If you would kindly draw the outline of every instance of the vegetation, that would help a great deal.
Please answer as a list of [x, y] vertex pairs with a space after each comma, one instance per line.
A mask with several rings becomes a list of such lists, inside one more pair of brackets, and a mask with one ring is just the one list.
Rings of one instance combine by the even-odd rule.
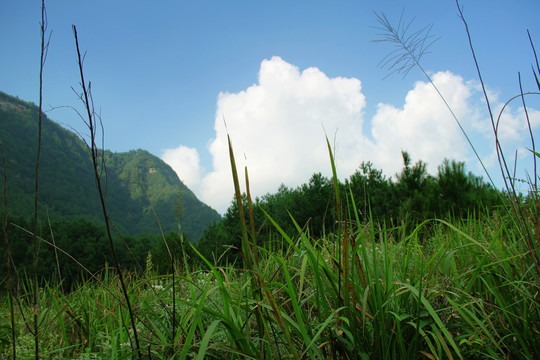
[[[403, 152], [404, 167], [394, 180], [386, 177], [370, 163], [362, 163], [357, 171], [339, 185], [342, 193], [350, 193], [359, 206], [356, 214], [351, 214], [351, 218], [357, 216], [362, 224], [373, 222], [378, 227], [391, 228], [397, 226], [404, 226], [406, 231], [411, 232], [423, 221], [434, 218], [443, 219], [461, 219], [471, 214], [479, 215], [490, 212], [502, 206], [503, 202], [501, 193], [472, 173], [465, 173], [465, 163], [446, 160], [439, 167], [438, 176], [432, 176], [427, 173], [425, 164], [421, 160], [412, 166], [407, 152]], [[337, 231], [337, 212], [332, 180], [317, 173], [312, 175], [308, 183], [293, 189], [281, 185], [276, 194], [267, 194], [261, 198], [257, 198], [253, 206], [255, 228], [263, 242], [280, 242], [283, 246], [282, 237], [265, 215], [270, 214], [288, 236], [293, 237], [299, 234], [291, 217], [299, 224], [306, 224], [309, 234], [316, 239]], [[219, 259], [222, 264], [240, 261], [241, 228], [237, 206], [233, 202], [220, 222], [213, 223], [205, 231], [200, 240], [200, 250], [206, 258]], [[243, 203], [248, 201], [244, 196]]]
[[[248, 226], [238, 234], [251, 245], [235, 263], [221, 265], [199, 254], [205, 247], [189, 247], [175, 234], [168, 235], [181, 250], [177, 255], [176, 277], [155, 270], [158, 251], [148, 253], [143, 266], [144, 272], [126, 272], [128, 292], [132, 298], [143, 359], [167, 358], [254, 358], [357, 358], [509, 358], [536, 358], [540, 352], [540, 308], [538, 279], [519, 228], [505, 208], [458, 217], [453, 214], [445, 220], [427, 220], [413, 226], [411, 222], [389, 227], [370, 218], [362, 219], [358, 207], [364, 201], [355, 199], [350, 187], [341, 186], [333, 179], [331, 183], [334, 202], [344, 204], [337, 216], [341, 219], [331, 232], [319, 237], [312, 236], [309, 225], [304, 228], [290, 216], [289, 221], [296, 229], [296, 234], [290, 237], [270, 213], [266, 216], [283, 243], [259, 242], [267, 236], [254, 236]], [[118, 286], [118, 277], [105, 267], [100, 269], [88, 268], [97, 278], [82, 277], [81, 282], [70, 291], [64, 291], [54, 280], [41, 284], [40, 299], [41, 349], [45, 358], [109, 359], [133, 358], [133, 333], [126, 324], [127, 314]], [[20, 359], [32, 357], [32, 338], [23, 323], [32, 309], [25, 299], [30, 284], [21, 279], [16, 304], [17, 354]], [[51, 226], [55, 234], [56, 244], [84, 257], [84, 249], [70, 248], [64, 239], [84, 238], [84, 234], [69, 234], [70, 224], [64, 221]], [[7, 318], [3, 316], [0, 342], [4, 357], [10, 358]], [[98, 229], [81, 219], [73, 229], [87, 228], [102, 234]], [[536, 202], [522, 203], [527, 211], [537, 211]], [[246, 215], [249, 208], [247, 193], [244, 197]], [[134, 242], [126, 241], [132, 250], [138, 248]], [[50, 253], [40, 263], [54, 258]], [[82, 267], [73, 263], [73, 272]], [[9, 306], [7, 296], [1, 306]], [[140, 258], [144, 253], [133, 251]], [[173, 324], [173, 304], [176, 318]]]
[[[73, 220], [62, 219], [38, 224], [38, 235], [41, 240], [38, 257], [38, 277], [41, 284], [58, 284], [60, 279], [63, 289], [70, 289], [91, 278], [91, 274], [99, 273], [108, 264], [112, 264], [113, 260], [108, 249], [108, 242], [104, 225], [91, 222], [85, 218], [81, 217]], [[125, 235], [120, 235], [115, 238], [118, 257], [124, 269], [141, 274], [145, 267], [145, 261], [149, 255], [153, 258], [153, 270], [158, 274], [164, 274], [170, 271], [167, 251], [163, 239], [164, 237], [169, 247], [174, 243], [176, 247], [176, 257], [180, 260], [183, 256], [179, 242], [179, 233], [171, 232], [163, 236], [155, 234]], [[31, 223], [23, 218], [8, 218], [7, 235], [10, 241], [11, 262], [17, 264], [16, 271], [22, 279], [31, 274], [32, 270], [32, 257], [28, 255], [33, 252], [32, 235], [24, 229], [31, 229]], [[191, 261], [196, 255], [188, 247], [186, 255]], [[2, 262], [0, 266], [0, 273], [7, 274], [6, 263]], [[57, 252], [51, 244], [63, 251]]]
[[[465, 164], [446, 159], [435, 176], [427, 175], [423, 161], [412, 165], [407, 152], [403, 153], [404, 168], [393, 181], [366, 162], [344, 183], [339, 183], [331, 146], [327, 140], [332, 179], [314, 173], [309, 182], [293, 190], [283, 186], [277, 192], [252, 201], [247, 168], [244, 173], [245, 189], [242, 193], [231, 140], [228, 145], [236, 195], [223, 220], [212, 225], [196, 245], [184, 240], [183, 234], [173, 232], [156, 237], [112, 235], [106, 204], [101, 196], [105, 226], [95, 224], [85, 218], [53, 220], [40, 223], [27, 221], [9, 216], [8, 163], [1, 143], [3, 166], [2, 236], [5, 244], [7, 277], [1, 279], [9, 294], [0, 300], [0, 357], [8, 359], [46, 358], [51, 359], [326, 359], [536, 359], [540, 357], [540, 202], [536, 178], [529, 179], [530, 191], [526, 197], [514, 192], [512, 177], [502, 194], [465, 170]], [[87, 144], [92, 158], [98, 191], [103, 195], [99, 175], [103, 161], [130, 164], [130, 158], [116, 158], [96, 149], [94, 135]], [[94, 134], [96, 124], [79, 60], [90, 133]], [[164, 184], [141, 176], [148, 189]], [[123, 186], [134, 187], [140, 199], [144, 193], [127, 179]], [[152, 204], [157, 198], [148, 191], [145, 196]], [[117, 177], [132, 179], [128, 170]], [[39, 240], [37, 250], [29, 239]]]
[[[182, 230], [190, 241], [197, 241], [208, 224], [220, 218], [217, 212], [201, 202], [194, 195], [178, 178], [175, 172], [160, 159], [141, 149], [123, 153], [115, 153], [105, 150], [106, 168], [106, 198], [111, 218], [118, 229], [125, 233], [136, 235], [144, 233], [159, 234], [152, 208], [156, 211], [164, 232], [178, 231], [178, 214]], [[66, 218], [73, 219], [83, 216], [96, 223], [103, 223], [98, 195], [93, 176], [91, 159], [83, 141], [76, 135], [50, 120], [43, 113], [42, 124], [43, 139], [41, 147], [38, 208], [41, 220]], [[0, 138], [3, 142], [7, 164], [6, 173], [9, 186], [8, 199], [10, 215], [28, 218], [33, 216], [34, 201], [35, 151], [38, 138], [37, 122], [39, 110], [35, 105], [22, 101], [0, 92]], [[1, 178], [4, 173], [3, 167], [0, 171]]]

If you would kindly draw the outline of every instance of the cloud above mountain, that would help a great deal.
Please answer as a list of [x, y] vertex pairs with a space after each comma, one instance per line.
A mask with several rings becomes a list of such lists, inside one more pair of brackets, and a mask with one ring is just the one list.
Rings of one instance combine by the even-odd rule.
[[184, 184], [189, 184], [188, 187], [194, 186], [200, 182], [201, 178], [201, 168], [199, 154], [196, 149], [181, 145], [173, 149], [168, 149], [163, 152], [161, 156], [162, 160], [172, 167]]

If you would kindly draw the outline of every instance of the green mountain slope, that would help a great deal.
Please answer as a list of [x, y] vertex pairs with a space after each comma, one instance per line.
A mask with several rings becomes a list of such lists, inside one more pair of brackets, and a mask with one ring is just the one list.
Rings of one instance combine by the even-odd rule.
[[[181, 230], [187, 234], [189, 240], [196, 242], [209, 223], [219, 219], [218, 213], [200, 201], [178, 178], [175, 172], [159, 158], [143, 150], [135, 150], [125, 153], [115, 153], [105, 150], [106, 200], [111, 219], [120, 230], [131, 234], [158, 233], [159, 229], [151, 207], [151, 203], [165, 232], [178, 230], [177, 214], [180, 215]], [[41, 219], [49, 215], [50, 219], [85, 217], [96, 222], [103, 222], [100, 202], [96, 187], [89, 153], [83, 141], [75, 134], [43, 116], [42, 129], [42, 143], [39, 179], [39, 212]], [[28, 217], [33, 215], [35, 166], [38, 132], [38, 108], [33, 104], [15, 98], [0, 92], [0, 140], [3, 145], [7, 164], [8, 210], [10, 215]], [[0, 170], [1, 179], [5, 178], [3, 165]]]

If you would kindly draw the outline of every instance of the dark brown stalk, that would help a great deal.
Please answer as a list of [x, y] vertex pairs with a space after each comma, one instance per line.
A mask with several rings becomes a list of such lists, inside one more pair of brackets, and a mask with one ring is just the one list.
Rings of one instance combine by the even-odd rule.
[[[533, 155], [533, 176], [534, 180], [529, 179], [529, 183], [531, 187], [531, 196], [535, 201], [534, 209], [530, 213], [534, 227], [533, 234], [528, 237], [530, 237], [529, 241], [531, 250], [536, 250], [536, 259], [540, 259], [540, 254], [538, 252], [540, 249], [540, 232], [539, 211], [539, 207], [537, 206], [539, 198], [538, 195], [538, 185], [537, 160], [535, 143], [529, 116], [522, 87], [521, 77], [519, 73], [519, 83], [523, 108], [525, 114], [530, 135]], [[538, 70], [540, 73], [540, 67], [536, 51], [529, 31], [527, 29], [527, 32]], [[536, 72], [533, 66], [533, 72], [537, 85], [540, 91], [540, 83]], [[536, 248], [533, 244], [533, 238], [536, 238]], [[537, 267], [539, 267], [540, 260], [537, 260]]]
[[538, 89], [540, 90], [540, 81], [538, 75], [539, 77], [540, 71], [540, 66], [536, 50], [532, 41], [532, 39], [529, 30], [527, 30], [528, 37], [530, 42], [531, 46], [534, 56], [536, 63], [536, 71], [533, 65], [532, 67], [533, 73], [533, 74], [535, 78]]
[[39, 174], [39, 166], [41, 149], [42, 133], [42, 121], [43, 79], [43, 71], [47, 53], [48, 43], [45, 42], [45, 35], [47, 26], [46, 17], [46, 12], [44, 0], [42, 0], [41, 13], [41, 51], [40, 60], [39, 83], [39, 102], [38, 125], [38, 140], [35, 167], [34, 211], [33, 232], [33, 294], [32, 298], [33, 308], [33, 316], [34, 326], [33, 330], [34, 340], [34, 348], [35, 358], [39, 360], [39, 336], [38, 311], [39, 307], [38, 300], [38, 286], [37, 273], [38, 251], [38, 243], [36, 235], [37, 231], [38, 213]]
[[[527, 110], [524, 97], [522, 97], [523, 105], [526, 114], [528, 126], [532, 144], [533, 154], [536, 150], [534, 140]], [[528, 37], [529, 39], [534, 56], [536, 63], [536, 67], [540, 73], [540, 66], [535, 48], [529, 30], [527, 30]], [[537, 165], [536, 156], [533, 156], [534, 160], [534, 191], [538, 190], [537, 183]], [[532, 68], [533, 72], [539, 91], [540, 89], [540, 82], [537, 74], [533, 66]], [[519, 81], [520, 83], [520, 92], [523, 93], [521, 82], [521, 77]]]
[[[90, 132], [90, 144], [87, 143], [91, 155], [96, 184], [98, 190], [104, 218], [105, 222], [107, 235], [123, 293], [129, 313], [131, 324], [135, 340], [136, 350], [139, 359], [142, 359], [142, 357], [134, 315], [122, 272], [118, 259], [115, 248], [111, 231], [110, 221], [105, 201], [104, 192], [101, 181], [101, 171], [103, 168], [104, 159], [100, 157], [99, 149], [96, 144], [96, 131], [95, 112], [93, 108], [93, 103], [90, 91], [90, 82], [87, 89], [86, 83], [84, 78], [83, 65], [79, 47], [76, 26], [72, 25], [75, 39], [78, 63], [81, 80], [82, 93], [80, 97], [86, 109], [88, 118], [86, 122]], [[101, 170], [99, 169], [100, 160], [102, 166]]]
[[7, 164], [3, 144], [0, 140], [0, 151], [2, 155], [3, 169], [3, 175], [4, 173], [3, 182], [4, 186], [3, 187], [2, 216], [2, 229], [5, 243], [6, 257], [7, 281], [7, 287], [9, 299], [10, 309], [11, 334], [13, 357], [14, 360], [16, 360], [16, 346], [14, 313], [13, 300], [13, 290], [11, 272], [11, 257], [9, 249], [9, 243], [7, 230], [8, 222], [7, 193]]
[[536, 156], [534, 156], [534, 152], [536, 152], [536, 150], [535, 143], [529, 116], [527, 107], [525, 101], [525, 97], [523, 93], [521, 77], [521, 75], [518, 71], [518, 78], [520, 90], [521, 98], [525, 116], [527, 123], [530, 139], [531, 137], [531, 142], [533, 154], [533, 166], [534, 182], [532, 183], [533, 187], [533, 190], [537, 190], [537, 165]]
[[495, 144], [499, 165], [504, 183], [508, 193], [514, 197], [516, 197], [515, 183], [512, 178], [507, 163], [498, 135], [498, 130], [499, 120], [495, 121], [488, 95], [476, 55], [472, 41], [472, 39], [468, 24], [464, 16], [462, 8], [459, 4], [459, 0], [456, 0], [456, 4], [459, 12], [459, 16], [464, 25], [468, 40], [469, 45], [477, 73], [479, 79], [491, 122], [495, 140]]

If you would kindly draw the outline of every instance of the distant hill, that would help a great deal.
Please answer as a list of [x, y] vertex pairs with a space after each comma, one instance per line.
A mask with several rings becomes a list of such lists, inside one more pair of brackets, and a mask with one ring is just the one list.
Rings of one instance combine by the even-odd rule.
[[[177, 215], [180, 215], [181, 230], [186, 233], [190, 241], [196, 241], [210, 222], [221, 219], [217, 212], [197, 199], [193, 192], [182, 183], [172, 168], [157, 157], [141, 149], [123, 153], [114, 153], [105, 149], [106, 175], [106, 200], [111, 219], [120, 230], [131, 234], [158, 233], [159, 229], [151, 208], [151, 203], [165, 232], [178, 230]], [[103, 223], [102, 211], [95, 183], [90, 156], [85, 144], [77, 135], [42, 115], [42, 144], [39, 171], [39, 211], [41, 219], [49, 215], [50, 219], [84, 217], [99, 223]], [[7, 164], [8, 210], [10, 215], [28, 217], [33, 216], [35, 167], [38, 133], [38, 107], [32, 103], [26, 102], [0, 92], [0, 140], [3, 145]], [[0, 166], [0, 182], [3, 190], [4, 168]]]

